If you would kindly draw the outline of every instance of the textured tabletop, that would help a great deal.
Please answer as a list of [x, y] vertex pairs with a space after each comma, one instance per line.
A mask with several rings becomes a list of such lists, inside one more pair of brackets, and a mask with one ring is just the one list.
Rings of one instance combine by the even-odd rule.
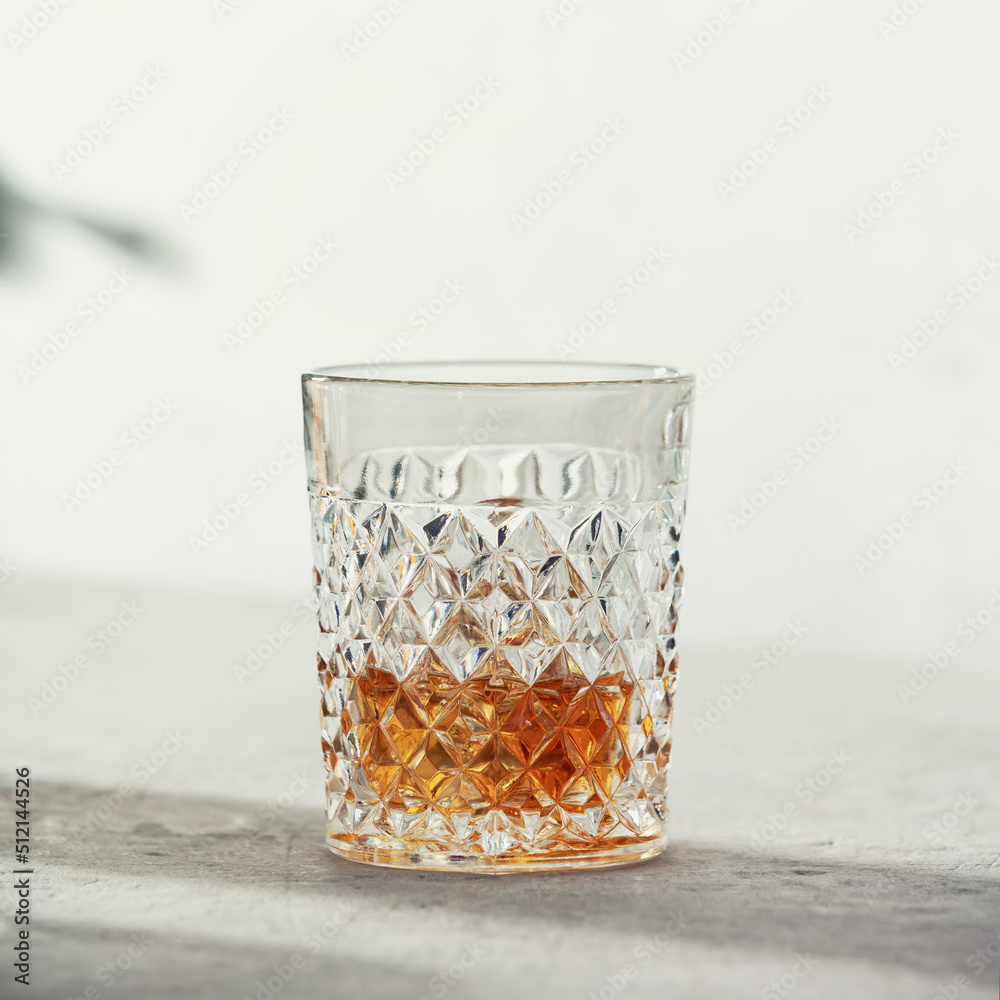
[[[787, 649], [686, 648], [683, 643], [671, 783], [671, 845], [661, 858], [632, 867], [568, 874], [489, 877], [381, 870], [339, 860], [324, 848], [312, 626], [301, 605], [230, 604], [172, 594], [114, 592], [9, 580], [1, 607], [6, 682], [1, 711], [5, 840], [10, 840], [14, 767], [31, 767], [31, 991], [13, 987], [6, 960], [1, 995], [67, 998], [269, 997], [463, 998], [777, 998], [994, 998], [1000, 976], [1000, 811], [993, 791], [1000, 764], [997, 672], [960, 659], [914, 677], [919, 664], [823, 659], [789, 623]], [[4, 953], [9, 953], [15, 891], [8, 875], [4, 883]]]

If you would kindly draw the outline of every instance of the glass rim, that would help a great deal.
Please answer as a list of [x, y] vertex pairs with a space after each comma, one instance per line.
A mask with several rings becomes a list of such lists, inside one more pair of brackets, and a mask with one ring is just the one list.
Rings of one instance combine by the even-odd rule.
[[[694, 375], [667, 366], [622, 362], [539, 360], [462, 360], [410, 361], [376, 365], [363, 363], [313, 368], [301, 376], [303, 383], [335, 383], [438, 387], [513, 387], [527, 389], [537, 387], [560, 387], [670, 385], [693, 384]], [[559, 370], [573, 371], [578, 375], [591, 371], [595, 377], [568, 377], [536, 378], [498, 377], [504, 368], [525, 371], [546, 369], [555, 375]], [[479, 371], [488, 377], [458, 377], [454, 378], [428, 377], [428, 373], [435, 371], [446, 372], [450, 369]]]

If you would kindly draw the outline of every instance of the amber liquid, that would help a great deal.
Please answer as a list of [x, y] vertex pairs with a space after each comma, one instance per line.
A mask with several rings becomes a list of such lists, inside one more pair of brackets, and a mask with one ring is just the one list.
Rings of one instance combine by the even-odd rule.
[[[602, 678], [606, 683], [594, 686], [566, 671], [553, 671], [530, 687], [509, 670], [498, 669], [459, 688], [453, 677], [438, 673], [402, 685], [389, 675], [375, 671], [361, 675], [358, 684], [359, 721], [354, 728], [365, 749], [362, 766], [374, 791], [391, 806], [406, 808], [408, 803], [426, 799], [442, 810], [499, 808], [513, 816], [527, 810], [542, 811], [556, 803], [576, 809], [601, 805], [627, 776], [631, 765], [627, 750], [630, 727], [624, 716], [635, 685], [619, 676]], [[640, 724], [646, 736], [652, 728], [648, 714]], [[384, 737], [378, 730], [378, 720], [383, 721]]]

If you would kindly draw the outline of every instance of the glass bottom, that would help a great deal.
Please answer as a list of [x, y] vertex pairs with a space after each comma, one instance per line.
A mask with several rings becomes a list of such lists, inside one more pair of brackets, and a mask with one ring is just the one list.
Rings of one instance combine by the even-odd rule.
[[327, 845], [333, 853], [346, 859], [375, 866], [402, 869], [478, 874], [511, 874], [524, 872], [584, 870], [625, 866], [656, 857], [664, 850], [668, 840], [665, 835], [656, 839], [592, 850], [556, 850], [539, 853], [519, 852], [501, 855], [450, 853], [424, 849], [413, 851], [404, 849], [372, 846], [351, 846], [328, 836]]

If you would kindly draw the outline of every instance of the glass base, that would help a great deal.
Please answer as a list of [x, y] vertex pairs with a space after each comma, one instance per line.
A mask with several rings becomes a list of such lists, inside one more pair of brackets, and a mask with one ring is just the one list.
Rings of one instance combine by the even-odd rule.
[[543, 853], [520, 852], [500, 855], [448, 853], [429, 850], [409, 851], [404, 849], [363, 846], [348, 846], [329, 837], [326, 843], [333, 853], [346, 859], [375, 866], [402, 869], [478, 874], [510, 874], [524, 872], [584, 870], [624, 866], [653, 858], [661, 853], [668, 839], [664, 836], [658, 839], [591, 850], [547, 851]]

